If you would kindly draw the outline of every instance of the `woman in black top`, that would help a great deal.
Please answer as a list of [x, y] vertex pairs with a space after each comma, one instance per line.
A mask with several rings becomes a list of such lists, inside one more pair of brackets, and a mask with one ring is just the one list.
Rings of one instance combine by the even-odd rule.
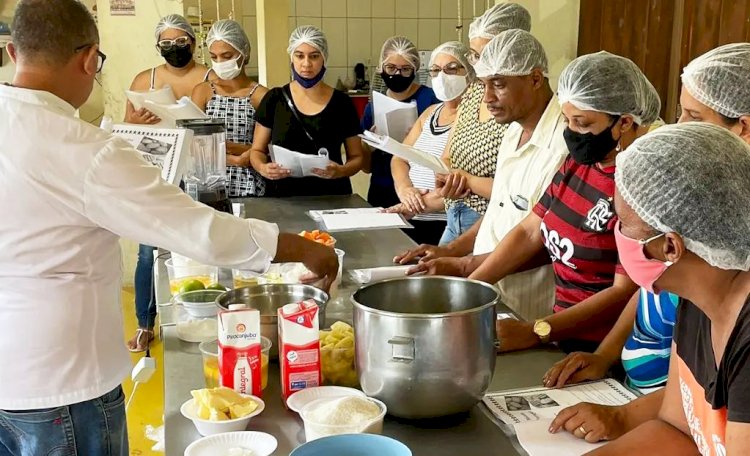
[[[363, 153], [358, 135], [361, 131], [356, 110], [350, 98], [345, 94], [334, 89], [322, 81], [326, 69], [325, 62], [328, 52], [326, 38], [320, 30], [312, 26], [301, 26], [292, 33], [288, 50], [290, 54], [294, 81], [282, 87], [272, 89], [263, 99], [257, 111], [255, 133], [251, 153], [251, 165], [270, 181], [267, 196], [342, 195], [352, 193], [350, 177], [362, 169]], [[290, 171], [271, 161], [269, 153], [270, 144], [310, 155], [318, 155], [320, 149], [326, 148], [330, 162], [326, 168], [312, 170], [317, 177], [302, 177], [292, 178]], [[346, 151], [346, 163], [343, 159], [342, 144]]]

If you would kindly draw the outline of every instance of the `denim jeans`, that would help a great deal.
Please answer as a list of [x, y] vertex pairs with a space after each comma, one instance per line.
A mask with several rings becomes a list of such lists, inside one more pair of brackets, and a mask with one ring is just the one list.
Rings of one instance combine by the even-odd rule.
[[8, 411], [0, 410], [0, 456], [125, 456], [129, 454], [123, 389], [120, 386], [98, 398], [76, 404], [49, 409], [16, 411]]
[[141, 244], [139, 245], [138, 258], [134, 276], [135, 298], [135, 308], [139, 327], [142, 328], [152, 329], [155, 325], [156, 311], [155, 294], [152, 286], [153, 280], [153, 275], [154, 247]]
[[449, 207], [446, 213], [447, 217], [447, 225], [442, 237], [441, 237], [439, 245], [445, 245], [451, 242], [467, 231], [481, 218], [480, 214], [460, 201]]

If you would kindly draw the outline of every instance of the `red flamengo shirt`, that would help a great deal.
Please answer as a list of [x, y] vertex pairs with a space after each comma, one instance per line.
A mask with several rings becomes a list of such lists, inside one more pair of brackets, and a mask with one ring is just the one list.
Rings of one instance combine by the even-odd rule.
[[[602, 169], [597, 165], [581, 165], [569, 157], [558, 171], [542, 198], [533, 210], [542, 220], [541, 230], [544, 244], [553, 262], [556, 285], [554, 312], [560, 312], [613, 285], [615, 273], [625, 274], [618, 261], [618, 255], [614, 237], [614, 228], [617, 218], [614, 211], [613, 197], [614, 193], [614, 167]], [[600, 342], [612, 327], [608, 326], [582, 333], [576, 338]]]

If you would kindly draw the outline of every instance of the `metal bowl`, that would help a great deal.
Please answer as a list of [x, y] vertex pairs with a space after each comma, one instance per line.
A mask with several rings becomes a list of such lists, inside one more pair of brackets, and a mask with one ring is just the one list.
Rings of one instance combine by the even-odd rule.
[[435, 418], [467, 411], [480, 401], [490, 385], [495, 366], [495, 307], [499, 301], [498, 292], [490, 285], [462, 278], [424, 276], [385, 280], [362, 287], [352, 295], [355, 336], [356, 364], [362, 390], [369, 396], [384, 401], [391, 415], [409, 419]]
[[271, 358], [276, 358], [278, 354], [278, 335], [277, 310], [285, 305], [312, 298], [319, 305], [319, 323], [321, 328], [325, 327], [325, 315], [326, 305], [329, 299], [328, 293], [309, 285], [295, 284], [267, 284], [256, 286], [237, 288], [226, 292], [216, 298], [216, 305], [222, 310], [228, 310], [230, 304], [245, 304], [252, 308], [260, 311], [261, 319], [261, 335], [270, 339], [273, 343], [270, 353]]

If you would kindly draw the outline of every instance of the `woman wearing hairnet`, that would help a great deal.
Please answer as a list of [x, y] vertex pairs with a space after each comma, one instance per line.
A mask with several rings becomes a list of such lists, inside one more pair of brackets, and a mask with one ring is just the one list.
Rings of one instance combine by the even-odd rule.
[[[419, 116], [430, 106], [439, 102], [432, 89], [416, 82], [417, 71], [420, 66], [420, 57], [416, 47], [408, 38], [401, 36], [394, 36], [385, 41], [382, 47], [378, 69], [382, 78], [388, 89], [385, 95], [402, 102], [416, 104]], [[399, 203], [401, 195], [397, 194], [394, 187], [394, 181], [391, 171], [391, 163], [392, 155], [376, 149], [370, 152], [369, 166], [364, 167], [371, 172], [370, 184], [367, 200], [372, 206], [388, 208]], [[371, 130], [374, 125], [373, 106], [371, 102], [366, 105], [361, 122], [362, 129]]]
[[554, 341], [566, 352], [579, 351], [593, 352], [617, 319], [636, 287], [619, 265], [614, 236], [614, 226], [617, 219], [613, 207], [615, 158], [637, 138], [647, 132], [649, 124], [657, 118], [660, 105], [658, 94], [637, 66], [630, 60], [604, 52], [578, 57], [566, 67], [559, 80], [558, 99], [569, 126], [562, 132], [571, 156], [563, 164], [542, 198], [529, 215], [505, 237], [485, 261], [471, 274], [470, 278], [493, 283], [532, 264], [545, 249], [551, 259], [556, 278], [555, 303], [552, 316], [529, 323], [512, 320], [499, 321], [497, 327], [501, 350], [519, 350]]
[[[619, 362], [621, 353], [629, 386], [643, 390], [643, 385], [650, 388], [665, 386], [667, 379], [673, 330], [680, 297], [665, 290], [657, 294], [642, 288], [630, 302], [613, 329], [594, 354], [574, 353], [559, 363], [545, 376], [545, 386], [561, 386], [567, 383], [603, 378], [610, 367]], [[727, 128], [746, 142], [750, 142], [746, 127], [750, 112], [750, 92], [744, 93], [750, 85], [750, 43], [737, 43], [718, 47], [697, 58], [684, 68], [682, 76], [681, 113], [680, 122], [696, 120]], [[662, 388], [624, 406], [609, 407], [596, 404], [582, 403], [561, 411], [553, 422], [552, 429], [566, 429], [583, 438], [575, 429], [582, 425], [587, 431], [586, 440], [594, 442], [605, 439], [615, 439], [646, 421], [657, 417], [664, 393]]]
[[[345, 94], [334, 89], [322, 80], [326, 71], [325, 62], [328, 56], [328, 43], [323, 33], [314, 26], [301, 26], [294, 30], [290, 36], [288, 50], [290, 55], [293, 80], [290, 84], [270, 90], [263, 99], [257, 113], [257, 122], [251, 154], [252, 165], [269, 181], [269, 193], [275, 196], [326, 195], [352, 194], [350, 177], [362, 169], [363, 157], [361, 141], [358, 135], [361, 131], [356, 110], [350, 98]], [[312, 168], [315, 177], [292, 177], [289, 170], [270, 160], [270, 143], [290, 150], [315, 156], [327, 153], [328, 165], [324, 168]], [[346, 152], [346, 164], [343, 160], [342, 145]]]
[[[450, 244], [468, 245], [471, 251], [480, 224], [479, 220], [485, 213], [490, 199], [497, 162], [497, 152], [508, 126], [496, 122], [483, 101], [484, 87], [477, 81], [472, 84], [463, 96], [456, 123], [451, 133], [443, 158], [453, 171], [449, 174], [437, 176], [441, 194], [446, 198], [447, 226], [437, 248], [428, 245], [420, 246], [420, 251], [431, 249], [437, 256], [456, 255]], [[514, 3], [498, 3], [471, 23], [468, 36], [471, 48], [466, 56], [474, 65], [480, 54], [489, 41], [502, 32], [513, 29], [531, 30], [531, 20], [529, 12], [523, 7]], [[457, 239], [465, 233], [470, 238]]]
[[750, 205], [750, 147], [725, 128], [704, 123], [689, 122], [660, 128], [638, 141], [617, 160], [615, 207], [621, 221], [615, 230], [621, 263], [635, 282], [647, 289], [667, 290], [684, 298], [678, 309], [667, 384], [658, 416], [591, 454], [665, 454], [742, 455], [750, 453], [750, 273], [750, 217], [745, 209]]
[[[466, 56], [468, 52], [466, 45], [456, 41], [450, 41], [439, 46], [432, 52], [429, 65], [429, 70], [435, 95], [443, 102], [425, 109], [403, 142], [437, 157], [441, 157], [446, 145], [457, 114], [462, 95], [475, 79], [475, 73]], [[411, 222], [415, 229], [404, 230], [417, 243], [435, 244], [439, 242], [446, 225], [443, 199], [435, 190], [435, 173], [423, 166], [393, 156], [391, 167], [400, 203], [388, 210], [412, 217]]]
[[[204, 66], [196, 63], [193, 59], [196, 43], [194, 30], [184, 17], [176, 14], [172, 14], [161, 18], [155, 29], [155, 43], [156, 49], [165, 60], [165, 64], [140, 72], [132, 82], [130, 90], [137, 92], [160, 89], [169, 85], [177, 99], [191, 95], [193, 88], [207, 79], [208, 69]], [[126, 106], [125, 122], [135, 124], [144, 124], [151, 125], [161, 122], [159, 118], [145, 108], [136, 109], [129, 100]]]
[[231, 198], [264, 196], [266, 187], [265, 179], [250, 164], [250, 149], [253, 141], [256, 111], [268, 90], [247, 76], [245, 70], [249, 62], [251, 47], [248, 37], [238, 22], [231, 20], [221, 20], [214, 23], [207, 36], [207, 44], [212, 63], [212, 77], [206, 82], [194, 88], [192, 100], [211, 118], [226, 121], [226, 153], [228, 194]]
[[[173, 14], [162, 18], [157, 25], [155, 32], [156, 47], [166, 63], [158, 67], [143, 71], [134, 78], [130, 87], [131, 91], [142, 92], [170, 87], [176, 99], [191, 95], [194, 87], [204, 81], [209, 74], [206, 67], [195, 62], [193, 58], [196, 43], [194, 31], [184, 17]], [[152, 288], [153, 272], [153, 247], [140, 244], [134, 279], [136, 316], [138, 321], [138, 328], [134, 337], [125, 344], [131, 352], [144, 352], [148, 340], [153, 340], [156, 309]], [[161, 119], [143, 107], [137, 110], [129, 100], [126, 106], [125, 120], [126, 123], [152, 125], [158, 123]]]

